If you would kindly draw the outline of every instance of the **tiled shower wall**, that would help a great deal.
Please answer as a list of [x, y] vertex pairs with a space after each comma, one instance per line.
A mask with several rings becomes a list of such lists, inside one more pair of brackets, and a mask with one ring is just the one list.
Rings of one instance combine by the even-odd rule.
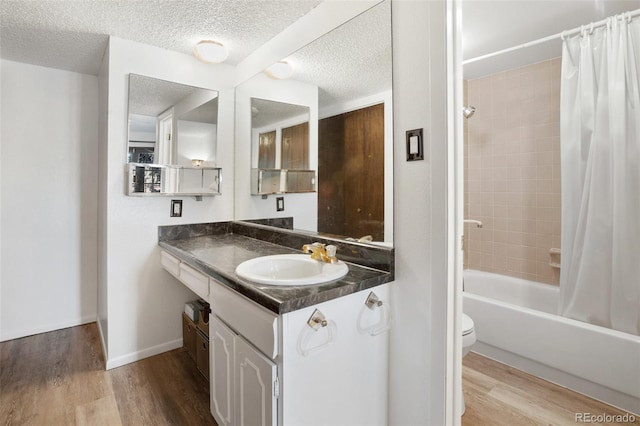
[[557, 256], [550, 257], [550, 249], [560, 247], [561, 200], [560, 187], [560, 58], [550, 60], [472, 80], [465, 81], [465, 103], [476, 107], [475, 115], [465, 122], [465, 219], [481, 220], [485, 226], [481, 228], [465, 225], [465, 267], [552, 284], [558, 284], [560, 270], [549, 265], [551, 261], [557, 262]]

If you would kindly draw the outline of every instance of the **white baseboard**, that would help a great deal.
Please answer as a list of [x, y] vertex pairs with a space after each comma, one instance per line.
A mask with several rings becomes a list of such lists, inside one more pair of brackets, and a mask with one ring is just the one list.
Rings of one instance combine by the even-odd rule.
[[640, 399], [581, 378], [538, 362], [504, 350], [488, 344], [478, 341], [473, 346], [471, 350], [474, 352], [533, 375], [553, 383], [619, 408], [629, 412], [633, 414], [640, 415]]
[[96, 321], [97, 314], [94, 313], [83, 317], [53, 324], [45, 324], [18, 330], [11, 330], [2, 334], [0, 337], [0, 342], [2, 342], [15, 339], [34, 335], [63, 329], [86, 324], [91, 323]]
[[107, 359], [106, 366], [106, 371], [115, 368], [149, 357], [182, 347], [183, 343], [183, 339], [181, 338], [138, 351], [116, 357], [112, 359]]

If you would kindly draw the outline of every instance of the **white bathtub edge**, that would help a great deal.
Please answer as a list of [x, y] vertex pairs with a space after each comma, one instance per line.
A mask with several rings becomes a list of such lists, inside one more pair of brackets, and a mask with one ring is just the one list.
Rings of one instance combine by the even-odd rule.
[[472, 351], [486, 357], [536, 376], [553, 383], [629, 412], [636, 415], [640, 416], [640, 399], [595, 383], [548, 366], [535, 361], [490, 345], [479, 341], [472, 346]]

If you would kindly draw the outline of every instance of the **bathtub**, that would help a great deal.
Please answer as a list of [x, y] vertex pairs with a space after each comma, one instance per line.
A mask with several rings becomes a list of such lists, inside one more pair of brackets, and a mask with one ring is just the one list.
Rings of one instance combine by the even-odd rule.
[[491, 273], [472, 270], [464, 270], [463, 311], [474, 320], [477, 339], [477, 343], [472, 347], [473, 351], [542, 378], [636, 414], [640, 414], [640, 337], [562, 317], [556, 314], [559, 297], [559, 287]]

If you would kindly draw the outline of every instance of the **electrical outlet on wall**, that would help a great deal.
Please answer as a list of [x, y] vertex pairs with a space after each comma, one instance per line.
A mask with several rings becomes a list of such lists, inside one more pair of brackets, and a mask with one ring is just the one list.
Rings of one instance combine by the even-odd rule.
[[171, 200], [171, 206], [170, 217], [181, 217], [182, 215], [182, 200]]
[[276, 211], [284, 211], [284, 197], [277, 197], [276, 200]]

